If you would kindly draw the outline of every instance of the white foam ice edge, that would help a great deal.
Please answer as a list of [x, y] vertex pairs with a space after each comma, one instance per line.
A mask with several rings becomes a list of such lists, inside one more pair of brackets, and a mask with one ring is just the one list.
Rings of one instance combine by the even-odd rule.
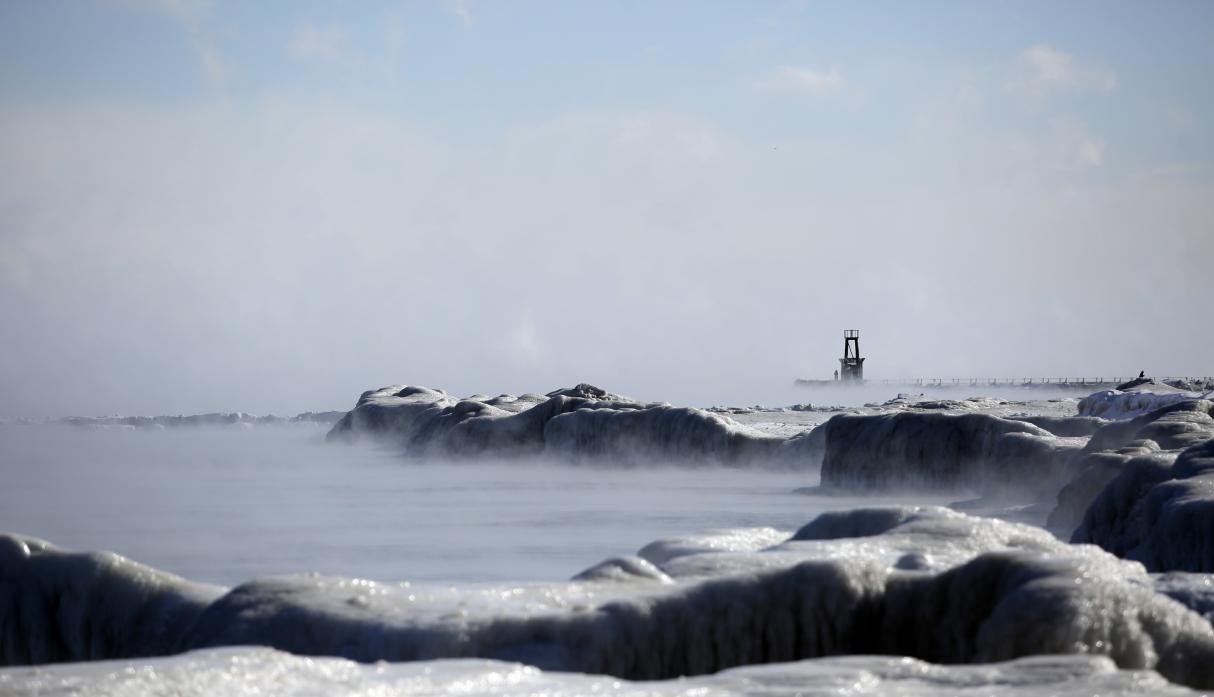
[[152, 694], [184, 697], [222, 695], [271, 694], [286, 697], [326, 695], [353, 697], [445, 697], [452, 695], [595, 697], [607, 694], [631, 697], [836, 697], [840, 695], [883, 695], [891, 697], [936, 697], [945, 694], [963, 697], [1043, 697], [1055, 695], [1098, 695], [1106, 697], [1194, 695], [1199, 693], [1167, 682], [1155, 672], [1118, 669], [1106, 656], [1053, 656], [1024, 658], [1002, 663], [968, 666], [935, 665], [907, 657], [859, 656], [826, 658], [732, 669], [708, 676], [636, 683], [611, 677], [544, 671], [523, 664], [473, 659], [440, 660], [415, 663], [360, 664], [340, 658], [302, 657], [266, 648], [243, 647], [200, 650], [169, 658], [81, 663], [30, 669], [0, 670], [0, 694], [52, 697], [144, 697]]
[[903, 655], [935, 663], [990, 663], [1043, 654], [1103, 655], [1124, 669], [1153, 669], [1175, 683], [1214, 688], [1214, 630], [1203, 617], [1156, 590], [1141, 564], [1121, 560], [1093, 546], [1064, 544], [1039, 528], [973, 517], [945, 509], [896, 507], [827, 513], [776, 545], [769, 530], [739, 531], [650, 544], [637, 556], [605, 561], [566, 583], [470, 588], [419, 586], [314, 576], [262, 579], [228, 590], [196, 585], [109, 554], [67, 554], [30, 538], [0, 537], [0, 656], [7, 665], [151, 656], [222, 646], [256, 644], [298, 654], [337, 656], [365, 662], [475, 658], [524, 663], [538, 668], [646, 680], [711, 673], [738, 666], [847, 654]]

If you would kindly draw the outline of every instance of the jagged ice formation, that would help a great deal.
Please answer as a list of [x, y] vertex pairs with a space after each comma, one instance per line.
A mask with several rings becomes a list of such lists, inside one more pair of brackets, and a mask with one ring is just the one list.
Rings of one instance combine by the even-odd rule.
[[339, 656], [362, 661], [477, 657], [528, 663], [542, 668], [606, 674], [631, 679], [657, 679], [714, 672], [734, 666], [843, 654], [890, 653], [941, 663], [991, 662], [1044, 653], [1105, 654], [1123, 668], [1154, 668], [1171, 680], [1196, 687], [1214, 687], [1214, 631], [1203, 617], [1153, 589], [1142, 567], [1087, 546], [1067, 546], [1038, 529], [937, 508], [856, 510], [815, 520], [783, 543], [749, 552], [743, 539], [724, 551], [668, 553], [663, 561], [611, 559], [564, 584], [459, 590], [312, 576], [257, 580], [226, 590], [197, 586], [114, 556], [64, 553], [38, 541], [7, 536], [0, 547], [0, 627], [7, 664], [156, 655], [215, 646], [258, 644], [298, 653]]
[[552, 455], [567, 458], [610, 458], [614, 460], [634, 461], [654, 458], [722, 462], [769, 458], [783, 440], [753, 431], [721, 415], [694, 408], [675, 407], [664, 403], [639, 403], [583, 383], [574, 388], [552, 392], [543, 397], [537, 395], [454, 398], [439, 390], [410, 386], [393, 386], [363, 393], [354, 409], [339, 421], [329, 433], [329, 440], [350, 439], [368, 435], [397, 439], [409, 453], [466, 456]]

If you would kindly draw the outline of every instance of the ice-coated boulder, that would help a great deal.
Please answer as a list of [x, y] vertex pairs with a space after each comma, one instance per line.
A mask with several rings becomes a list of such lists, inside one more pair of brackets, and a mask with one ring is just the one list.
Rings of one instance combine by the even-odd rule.
[[0, 661], [4, 666], [168, 654], [181, 650], [193, 624], [208, 604], [222, 594], [222, 589], [188, 582], [178, 577], [143, 566], [112, 553], [77, 554], [61, 552], [43, 540], [0, 534]]
[[865, 490], [911, 489], [966, 489], [1023, 491], [1035, 496], [1052, 496], [1070, 476], [1064, 465], [1068, 456], [1082, 447], [1078, 440], [1060, 438], [1032, 424], [984, 414], [949, 414], [907, 411], [893, 414], [836, 416], [821, 426], [824, 451], [821, 474], [823, 486]]
[[[1199, 693], [1168, 682], [1154, 671], [1123, 670], [1105, 656], [1061, 655], [1030, 657], [995, 664], [941, 665], [899, 656], [842, 656], [736, 668], [705, 676], [657, 681], [626, 681], [610, 676], [539, 670], [522, 663], [475, 659], [365, 665], [339, 658], [298, 656], [264, 647], [226, 647], [194, 651], [174, 657], [49, 666], [0, 672], [0, 685], [19, 695], [75, 696], [80, 685], [108, 696], [273, 694], [278, 697], [310, 697], [339, 694], [347, 697], [489, 695], [500, 697], [533, 697], [544, 694], [565, 697], [689, 697], [700, 694], [715, 697], [832, 697], [853, 693], [900, 697], [1041, 697], [1045, 695], [1098, 695], [1102, 697], [1193, 697]], [[63, 691], [46, 692], [48, 685], [65, 686]]]
[[744, 460], [768, 461], [783, 439], [759, 434], [720, 415], [697, 409], [659, 405], [642, 408], [620, 408], [614, 404], [607, 406], [600, 403], [562, 413], [546, 422], [543, 435], [546, 453], [562, 457], [640, 460], [655, 458], [734, 462]]
[[[903, 655], [937, 663], [983, 663], [1039, 654], [1093, 654], [1107, 656], [1123, 668], [1155, 669], [1171, 680], [1196, 687], [1214, 687], [1214, 630], [1203, 617], [1155, 590], [1142, 567], [1089, 546], [1071, 547], [1037, 529], [933, 508], [843, 514], [811, 523], [794, 539], [763, 549], [695, 553], [669, 558], [664, 566], [637, 557], [608, 560], [567, 583], [457, 589], [313, 576], [258, 579], [226, 591], [191, 584], [111, 555], [69, 554], [30, 540], [5, 536], [0, 566], [0, 622], [5, 662], [12, 664], [160, 654], [209, 647], [256, 644], [300, 654], [338, 656], [366, 662], [475, 657], [522, 662], [545, 669], [604, 674], [631, 679], [658, 679], [710, 673], [736, 666], [845, 654]], [[684, 576], [676, 570], [698, 558], [699, 573]]]
[[639, 556], [635, 557], [615, 557], [604, 561], [574, 576], [573, 581], [612, 581], [627, 582], [648, 581], [666, 584], [675, 582], [650, 561]]
[[794, 436], [779, 445], [778, 450], [778, 456], [783, 460], [794, 463], [803, 463], [810, 467], [820, 467], [826, 448], [826, 422], [810, 430]]
[[1088, 437], [1107, 424], [1107, 420], [1097, 417], [1071, 416], [1067, 417], [1051, 416], [1012, 416], [1012, 420], [1020, 421], [1037, 426], [1057, 436], [1064, 437]]
[[[1073, 479], [1059, 491], [1056, 508], [1050, 515], [1047, 526], [1068, 538], [1080, 523], [1100, 494], [1125, 470], [1125, 479], [1109, 490], [1109, 498], [1136, 498], [1146, 492], [1140, 485], [1145, 471], [1160, 472], [1168, 469], [1183, 449], [1214, 436], [1214, 420], [1210, 417], [1211, 403], [1205, 400], [1188, 399], [1165, 405], [1153, 411], [1126, 420], [1109, 422], [1094, 433], [1082, 450], [1072, 461]], [[1102, 505], [1102, 510], [1094, 512], [1093, 528], [1102, 528], [1101, 517], [1120, 516], [1106, 501]]]
[[364, 393], [352, 410], [335, 425], [327, 437], [331, 440], [351, 439], [367, 436], [394, 439], [414, 454], [474, 456], [550, 455], [565, 458], [637, 462], [652, 459], [730, 463], [745, 460], [769, 460], [783, 439], [758, 433], [720, 414], [661, 403], [639, 403], [586, 383], [572, 388], [556, 390], [543, 397], [528, 395], [516, 398], [506, 395], [491, 399], [479, 395], [457, 400], [441, 390], [412, 386], [392, 386]]
[[[1208, 400], [1191, 400], [1170, 404], [1126, 422], [1109, 425], [1096, 433], [1085, 449], [1088, 468], [1079, 475], [1092, 481], [1086, 484], [1073, 483], [1062, 493], [1079, 501], [1095, 482], [1107, 476], [1107, 482], [1087, 507], [1081, 521], [1071, 537], [1072, 541], [1094, 543], [1118, 555], [1140, 561], [1153, 571], [1189, 571], [1214, 572], [1214, 404]], [[1070, 502], [1066, 507], [1072, 516], [1078, 502]], [[1104, 446], [1118, 450], [1102, 452]], [[1066, 501], [1060, 495], [1060, 509]]]
[[1214, 574], [1187, 572], [1168, 572], [1151, 575], [1151, 585], [1156, 591], [1174, 599], [1214, 623]]
[[1155, 441], [1144, 439], [1131, 442], [1115, 450], [1105, 451], [1085, 452], [1075, 458], [1072, 465], [1077, 474], [1058, 492], [1056, 505], [1049, 515], [1046, 524], [1047, 528], [1068, 539], [1082, 521], [1092, 503], [1123, 470], [1131, 468], [1143, 471], [1166, 471], [1175, 459], [1177, 453], [1163, 450]]
[[1099, 417], [1112, 420], [1125, 419], [1143, 415], [1169, 405], [1200, 398], [1209, 399], [1214, 395], [1187, 391], [1149, 380], [1124, 389], [1107, 390], [1094, 393], [1080, 400], [1078, 407], [1078, 416]]

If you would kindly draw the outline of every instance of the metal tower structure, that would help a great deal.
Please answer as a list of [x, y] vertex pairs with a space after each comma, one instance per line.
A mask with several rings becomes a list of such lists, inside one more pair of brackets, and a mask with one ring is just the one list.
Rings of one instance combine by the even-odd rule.
[[854, 329], [844, 331], [844, 352], [840, 362], [839, 379], [843, 381], [863, 381], [863, 364], [865, 359], [860, 356], [859, 343], [859, 331]]

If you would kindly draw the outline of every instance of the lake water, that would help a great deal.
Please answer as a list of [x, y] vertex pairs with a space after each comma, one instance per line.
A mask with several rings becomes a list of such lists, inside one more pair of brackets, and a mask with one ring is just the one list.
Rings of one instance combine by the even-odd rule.
[[487, 464], [416, 462], [388, 449], [324, 443], [322, 428], [276, 427], [247, 430], [94, 431], [48, 428], [0, 428], [0, 530], [40, 537], [68, 550], [109, 550], [193, 580], [230, 585], [259, 576], [311, 572], [376, 579], [466, 583], [565, 579], [607, 557], [633, 553], [652, 540], [717, 528], [768, 526], [793, 530], [825, 510], [874, 504], [874, 499], [828, 498], [796, 494], [796, 489], [817, 483], [816, 473], [675, 467], [617, 468], [513, 461]]

